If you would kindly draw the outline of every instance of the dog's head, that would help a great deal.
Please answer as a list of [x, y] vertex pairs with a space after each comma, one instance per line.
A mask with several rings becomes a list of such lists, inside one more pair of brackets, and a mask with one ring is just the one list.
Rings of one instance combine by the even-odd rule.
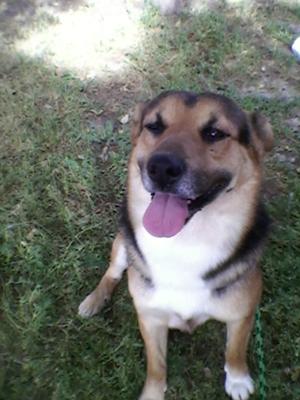
[[135, 113], [132, 132], [132, 141], [134, 148], [132, 162], [138, 164], [144, 189], [153, 197], [144, 217], [144, 225], [149, 232], [156, 236], [172, 236], [180, 230], [186, 221], [205, 206], [213, 201], [222, 193], [232, 191], [250, 180], [261, 181], [261, 164], [264, 153], [272, 148], [273, 134], [270, 125], [264, 118], [257, 114], [246, 114], [231, 100], [224, 96], [208, 93], [201, 95], [188, 92], [165, 92], [150, 102], [139, 105]]

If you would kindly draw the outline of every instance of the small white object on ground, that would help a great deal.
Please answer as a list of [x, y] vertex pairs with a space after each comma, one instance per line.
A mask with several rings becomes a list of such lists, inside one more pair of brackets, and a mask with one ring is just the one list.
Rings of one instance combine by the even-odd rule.
[[299, 62], [300, 60], [300, 35], [293, 43], [291, 47], [291, 49], [293, 53], [298, 60]]
[[127, 114], [125, 115], [119, 120], [121, 123], [123, 125], [127, 124], [129, 121], [129, 115]]

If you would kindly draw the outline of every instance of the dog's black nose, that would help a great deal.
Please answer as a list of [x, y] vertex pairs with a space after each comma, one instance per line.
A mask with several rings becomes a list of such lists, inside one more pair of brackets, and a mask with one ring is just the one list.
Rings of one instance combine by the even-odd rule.
[[181, 178], [184, 173], [186, 169], [186, 165], [184, 160], [176, 155], [167, 153], [157, 153], [152, 156], [149, 160], [147, 166], [147, 171], [149, 176], [154, 183], [157, 184], [159, 189], [164, 189], [170, 186], [175, 183]]

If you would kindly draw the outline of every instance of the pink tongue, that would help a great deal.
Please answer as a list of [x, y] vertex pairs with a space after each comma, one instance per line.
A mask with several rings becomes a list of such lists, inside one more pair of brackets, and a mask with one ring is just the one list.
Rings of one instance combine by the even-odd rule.
[[160, 193], [156, 193], [146, 211], [143, 218], [143, 223], [146, 230], [152, 235], [158, 237], [171, 237], [177, 234], [182, 228], [188, 215], [188, 209], [186, 201], [172, 194]]

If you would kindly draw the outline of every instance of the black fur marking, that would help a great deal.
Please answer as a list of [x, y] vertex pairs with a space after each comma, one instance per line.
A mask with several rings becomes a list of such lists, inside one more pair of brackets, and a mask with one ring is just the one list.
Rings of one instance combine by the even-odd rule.
[[212, 145], [227, 138], [230, 135], [225, 132], [213, 127], [206, 127], [201, 133], [202, 140], [206, 143], [210, 145]]
[[224, 95], [207, 92], [200, 94], [193, 92], [172, 90], [163, 92], [158, 96], [146, 104], [144, 109], [142, 113], [141, 123], [143, 122], [144, 118], [147, 113], [152, 111], [162, 100], [170, 96], [175, 96], [181, 99], [187, 107], [192, 107], [199, 101], [206, 98], [214, 101], [220, 105], [227, 118], [231, 120], [238, 128], [239, 134], [239, 142], [246, 146], [250, 144], [251, 140], [251, 133], [247, 119], [246, 115], [240, 107], [233, 101]]
[[259, 135], [261, 134], [261, 126], [265, 123], [265, 119], [262, 116], [258, 111], [254, 111], [250, 116], [251, 122], [254, 128]]
[[186, 92], [182, 91], [184, 92], [179, 92], [178, 94], [182, 99], [184, 103], [186, 106], [191, 108], [197, 103], [199, 99], [199, 95], [195, 93], [191, 92]]
[[132, 225], [128, 215], [127, 200], [126, 196], [125, 195], [120, 209], [120, 219], [119, 223], [121, 231], [125, 232], [124, 233], [125, 238], [130, 242], [130, 244], [135, 250], [138, 254], [140, 258], [144, 261], [144, 257], [138, 245]]
[[250, 144], [250, 138], [251, 136], [249, 126], [246, 120], [245, 120], [241, 126], [239, 132], [239, 142], [244, 145], [247, 146]]
[[223, 95], [208, 92], [202, 94], [201, 97], [205, 97], [214, 100], [222, 106], [223, 111], [228, 119], [232, 121], [238, 128], [239, 136], [239, 142], [246, 146], [250, 144], [251, 135], [246, 115], [244, 112], [234, 101]]
[[217, 117], [215, 115], [211, 115], [210, 119], [199, 129], [200, 133], [206, 129], [214, 126], [215, 125], [217, 121]]
[[152, 100], [148, 103], [143, 111], [142, 115], [142, 119], [144, 119], [145, 115], [156, 107], [161, 101], [162, 100], [170, 96], [176, 96], [182, 100], [184, 104], [188, 107], [192, 107], [197, 103], [201, 96], [193, 92], [183, 91], [169, 90], [171, 91], [167, 91], [163, 92], [158, 96]]
[[253, 225], [248, 231], [245, 236], [231, 256], [212, 270], [206, 273], [203, 277], [204, 280], [208, 280], [213, 279], [227, 270], [234, 264], [238, 262], [247, 261], [247, 258], [262, 244], [268, 233], [270, 226], [270, 220], [265, 208], [263, 204], [259, 203], [257, 207]]
[[232, 177], [230, 173], [224, 172], [212, 186], [204, 193], [200, 196], [194, 200], [192, 200], [188, 207], [189, 209], [189, 216], [188, 220], [197, 212], [216, 199], [219, 194], [230, 184]]
[[215, 289], [213, 289], [213, 293], [217, 295], [217, 296], [221, 296], [225, 294], [228, 288], [234, 284], [238, 279], [239, 281], [239, 278], [236, 279], [232, 282], [226, 283], [225, 285], [218, 287]]
[[145, 128], [149, 130], [154, 136], [158, 136], [164, 132], [164, 131], [167, 127], [162, 118], [160, 113], [156, 113], [156, 120], [145, 125]]
[[242, 280], [244, 277], [246, 273], [252, 266], [250, 266], [244, 270], [236, 276], [217, 287], [212, 290], [213, 294], [216, 294], [217, 296], [221, 296], [225, 294], [227, 290], [231, 288], [234, 284]]
[[[127, 199], [125, 194], [122, 204], [119, 223], [121, 232], [123, 232], [125, 239], [138, 255], [142, 262], [145, 263], [145, 260], [136, 240], [135, 234], [128, 215], [127, 203]], [[146, 285], [150, 287], [154, 287], [153, 281], [152, 281], [151, 277], [146, 275], [135, 263], [136, 262], [131, 262], [130, 264], [132, 268], [133, 268], [139, 273], [141, 278], [143, 279]]]

